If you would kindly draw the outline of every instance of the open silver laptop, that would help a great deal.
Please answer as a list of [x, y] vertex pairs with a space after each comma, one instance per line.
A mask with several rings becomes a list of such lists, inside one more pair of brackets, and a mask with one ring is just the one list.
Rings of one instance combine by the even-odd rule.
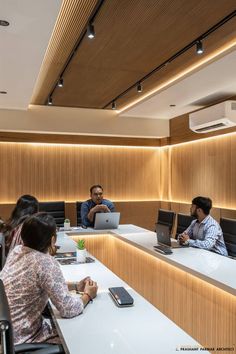
[[94, 227], [94, 229], [100, 230], [107, 229], [117, 229], [119, 225], [120, 215], [120, 213], [118, 212], [112, 212], [110, 213], [96, 213]]
[[175, 241], [171, 241], [171, 237], [170, 233], [169, 226], [166, 225], [156, 224], [156, 231], [158, 244], [159, 244], [171, 247], [172, 248], [180, 248], [183, 246], [179, 244], [179, 243]]

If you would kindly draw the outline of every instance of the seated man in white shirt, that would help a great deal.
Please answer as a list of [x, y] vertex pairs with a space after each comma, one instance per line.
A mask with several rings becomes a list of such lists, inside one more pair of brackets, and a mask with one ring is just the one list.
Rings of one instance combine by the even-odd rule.
[[225, 244], [222, 231], [220, 226], [216, 220], [212, 218], [209, 214], [212, 207], [212, 202], [210, 198], [203, 197], [199, 196], [192, 200], [192, 204], [190, 210], [191, 216], [196, 217], [196, 220], [193, 220], [189, 227], [179, 236], [179, 240], [180, 244], [188, 245], [193, 247], [205, 249], [218, 253], [227, 257], [228, 253]]

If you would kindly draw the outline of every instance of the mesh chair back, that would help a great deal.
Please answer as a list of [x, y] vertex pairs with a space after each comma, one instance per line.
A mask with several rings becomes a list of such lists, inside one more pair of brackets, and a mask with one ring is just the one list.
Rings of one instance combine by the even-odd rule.
[[80, 226], [82, 224], [81, 219], [81, 206], [82, 202], [78, 202], [77, 200], [76, 205], [76, 214], [77, 226]]
[[40, 202], [39, 205], [39, 211], [44, 211], [54, 217], [56, 224], [58, 227], [62, 227], [64, 226], [65, 214], [65, 202], [63, 201], [57, 201], [55, 202]]
[[184, 232], [189, 226], [194, 219], [194, 217], [192, 216], [179, 213], [178, 215], [177, 213], [177, 228], [176, 235], [178, 235]]
[[159, 209], [158, 213], [157, 224], [165, 225], [169, 227], [170, 232], [171, 232], [174, 224], [176, 213], [172, 211], [167, 210]]
[[0, 280], [0, 324], [1, 340], [2, 350], [3, 354], [14, 354], [13, 333], [13, 331], [11, 323], [10, 311], [5, 291], [4, 286], [2, 280]]
[[220, 225], [222, 229], [225, 243], [229, 256], [236, 257], [236, 220], [234, 219], [221, 218], [220, 221]]

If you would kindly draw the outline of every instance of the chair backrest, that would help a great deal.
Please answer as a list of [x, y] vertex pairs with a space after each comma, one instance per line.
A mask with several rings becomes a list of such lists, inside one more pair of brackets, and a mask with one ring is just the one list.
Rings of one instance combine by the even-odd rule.
[[229, 256], [236, 257], [236, 220], [234, 219], [221, 218], [220, 221], [220, 225], [222, 229], [225, 243]]
[[1, 271], [4, 266], [5, 262], [5, 238], [3, 234], [1, 232], [0, 235], [0, 269]]
[[3, 354], [13, 354], [15, 353], [14, 349], [13, 336], [13, 331], [11, 322], [10, 311], [5, 291], [4, 286], [2, 280], [0, 280], [0, 326], [1, 340], [2, 350]]
[[176, 236], [184, 232], [189, 226], [194, 219], [194, 217], [190, 215], [187, 215], [179, 213], [178, 215], [177, 213], [177, 225]]
[[171, 232], [174, 224], [176, 213], [172, 211], [168, 210], [159, 209], [158, 213], [157, 224], [166, 225], [169, 227], [170, 232]]
[[65, 214], [65, 202], [63, 201], [57, 201], [53, 202], [40, 202], [39, 205], [39, 211], [44, 211], [53, 216], [58, 227], [62, 227], [64, 226]]
[[82, 202], [78, 202], [77, 200], [76, 205], [76, 214], [77, 226], [80, 226], [82, 224], [81, 219], [81, 206]]

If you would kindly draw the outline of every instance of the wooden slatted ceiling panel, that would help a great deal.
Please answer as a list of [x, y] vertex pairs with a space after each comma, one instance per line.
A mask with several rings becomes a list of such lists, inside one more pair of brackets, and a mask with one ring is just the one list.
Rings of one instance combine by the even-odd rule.
[[[86, 37], [83, 41], [65, 73], [65, 86], [62, 90], [56, 89], [53, 99], [55, 105], [64, 106], [101, 108], [129, 86], [181, 49], [235, 9], [235, 0], [230, 0], [226, 2], [211, 0], [177, 0], [150, 1], [138, 0], [114, 0], [105, 2], [95, 20], [96, 39], [90, 40]], [[185, 60], [180, 58], [178, 64], [185, 66]], [[196, 59], [195, 51], [192, 51], [190, 57]]]
[[[172, 80], [175, 76], [179, 75], [183, 72], [188, 68], [195, 66], [206, 60], [216, 53], [216, 52], [224, 50], [226, 46], [234, 43], [233, 49], [235, 50], [236, 46], [236, 17], [222, 27], [207, 38], [203, 42], [204, 50], [204, 54], [200, 55], [196, 55], [196, 48], [195, 46], [177, 58], [172, 62], [151, 76], [148, 80], [143, 82], [143, 95], [145, 95], [150, 91], [154, 90], [160, 86], [166, 84], [168, 80]], [[117, 101], [117, 105], [118, 109], [121, 109], [127, 105], [127, 103], [135, 101], [143, 97], [137, 91], [137, 87], [131, 90], [124, 96]], [[170, 102], [170, 104], [178, 104], [178, 102]], [[231, 48], [229, 52], [232, 50]], [[210, 61], [214, 61], [214, 59]]]
[[160, 172], [160, 150], [153, 148], [138, 148], [86, 146], [38, 145], [10, 143], [0, 143], [0, 150], [1, 172], [0, 195], [0, 203], [14, 203], [21, 194], [33, 194], [40, 200], [64, 200], [68, 201], [83, 200], [88, 199], [90, 186], [98, 183], [103, 185], [106, 198], [113, 200], [159, 200], [160, 182], [159, 176]]
[[44, 104], [63, 68], [64, 64], [72, 51], [92, 12], [98, 0], [63, 0], [62, 6], [51, 38], [42, 64], [38, 78], [36, 83], [31, 101], [32, 104]]

